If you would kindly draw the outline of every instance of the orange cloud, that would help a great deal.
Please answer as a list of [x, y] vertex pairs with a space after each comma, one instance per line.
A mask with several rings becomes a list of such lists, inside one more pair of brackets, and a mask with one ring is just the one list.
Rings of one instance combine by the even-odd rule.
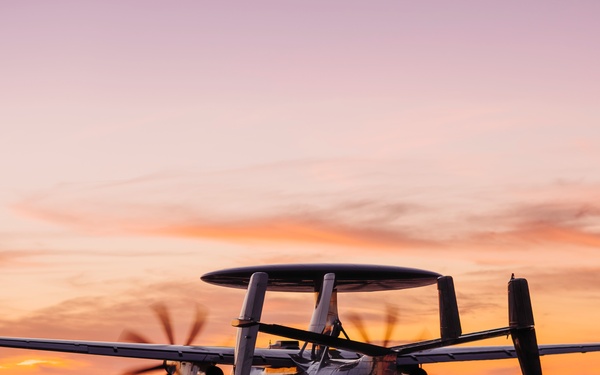
[[600, 247], [600, 233], [591, 232], [579, 228], [564, 226], [548, 223], [538, 223], [536, 224], [527, 224], [512, 231], [505, 233], [506, 236], [516, 238], [526, 241], [542, 243], [568, 244], [571, 245], [591, 247]]
[[23, 374], [31, 374], [39, 372], [63, 372], [80, 371], [84, 369], [87, 373], [90, 364], [81, 358], [78, 360], [66, 355], [58, 353], [47, 353], [30, 351], [28, 354], [10, 355], [18, 351], [10, 350], [4, 350], [8, 356], [4, 355], [0, 361], [0, 373]]
[[0, 250], [0, 267], [8, 267], [6, 266], [15, 267], [20, 266], [25, 264], [30, 265], [34, 264], [31, 259], [41, 255], [45, 255], [46, 253], [40, 250]]
[[[85, 185], [62, 185], [22, 200], [12, 207], [19, 214], [87, 233], [99, 235], [149, 235], [192, 238], [237, 242], [287, 243], [337, 245], [350, 248], [393, 249], [451, 249], [473, 253], [473, 248], [511, 249], [516, 245], [543, 243], [591, 247], [597, 247], [600, 242], [600, 234], [594, 224], [600, 216], [600, 207], [577, 199], [580, 195], [568, 195], [585, 187], [579, 186], [556, 192], [554, 185], [539, 189], [540, 199], [532, 200], [528, 191], [527, 203], [515, 202], [506, 197], [503, 205], [489, 205], [482, 210], [478, 204], [457, 206], [456, 202], [440, 200], [435, 191], [399, 200], [391, 197], [387, 189], [334, 194], [315, 193], [306, 195], [282, 194], [267, 194], [268, 190], [242, 189], [248, 178], [256, 179], [256, 173], [277, 186], [282, 179], [273, 179], [272, 173], [281, 173], [293, 180], [297, 173], [290, 173], [287, 168], [303, 170], [314, 168], [309, 164], [245, 171], [232, 171], [200, 177], [201, 183], [193, 175], [182, 182], [171, 176], [152, 176], [107, 184]], [[231, 183], [242, 184], [240, 190], [228, 188]], [[596, 185], [587, 189], [597, 191]], [[331, 186], [323, 186], [325, 192]]]
[[[511, 249], [514, 245], [549, 243], [596, 247], [600, 242], [600, 236], [594, 224], [600, 216], [600, 208], [589, 202], [589, 196], [599, 190], [595, 186], [543, 187], [539, 198], [525, 197], [527, 203], [514, 202], [506, 195], [503, 204], [487, 204], [482, 212], [478, 205], [461, 206], [451, 201], [440, 201], [436, 190], [397, 199], [390, 193], [395, 183], [390, 181], [391, 187], [374, 189], [352, 175], [347, 176], [357, 190], [341, 195], [335, 185], [319, 183], [319, 189], [310, 194], [292, 194], [297, 177], [316, 178], [309, 171], [319, 170], [319, 163], [289, 163], [284, 165], [203, 175], [175, 176], [152, 176], [110, 183], [61, 185], [28, 197], [12, 206], [20, 214], [88, 233], [104, 235], [150, 235], [218, 240], [232, 242], [290, 243], [335, 245], [354, 248], [397, 249], [449, 249], [474, 245], [478, 247]], [[265, 185], [257, 187], [248, 181], [257, 181], [258, 175]], [[332, 170], [344, 170], [345, 163], [337, 163]], [[585, 196], [573, 194], [587, 187]], [[273, 190], [286, 193], [269, 194]]]
[[575, 201], [569, 202], [562, 201], [554, 202], [550, 201], [545, 203], [531, 204], [515, 204], [510, 208], [495, 212], [490, 212], [485, 215], [476, 216], [469, 219], [473, 224], [473, 230], [469, 240], [484, 246], [504, 245], [508, 247], [517, 246], [529, 246], [539, 244], [565, 245], [573, 247], [586, 247], [597, 248], [600, 244], [600, 233], [596, 224], [600, 218], [600, 207], [592, 204]]
[[212, 223], [185, 224], [168, 226], [148, 231], [152, 234], [174, 236], [225, 240], [230, 241], [237, 241], [289, 242], [304, 243], [328, 244], [359, 247], [392, 247], [396, 248], [433, 247], [438, 245], [433, 241], [415, 238], [401, 232], [388, 229], [367, 228], [331, 223], [308, 219], [304, 220], [291, 217], [276, 217], [278, 218], [250, 220], [244, 222], [222, 223]]
[[[151, 235], [214, 239], [233, 242], [252, 241], [279, 243], [305, 243], [378, 248], [431, 248], [439, 245], [434, 238], [422, 238], [415, 226], [399, 225], [395, 221], [425, 209], [416, 205], [374, 200], [354, 200], [342, 201], [325, 208], [315, 204], [298, 208], [296, 203], [291, 202], [287, 207], [268, 212], [263, 209], [251, 214], [240, 212], [227, 215], [220, 213], [210, 217], [200, 209], [172, 207], [155, 203], [117, 205], [113, 202], [106, 201], [106, 197], [87, 197], [86, 193], [81, 197], [60, 194], [44, 194], [24, 200], [14, 205], [13, 209], [21, 215], [72, 228], [79, 231], [96, 234], [108, 234]], [[95, 189], [89, 189], [88, 193], [93, 194]]]

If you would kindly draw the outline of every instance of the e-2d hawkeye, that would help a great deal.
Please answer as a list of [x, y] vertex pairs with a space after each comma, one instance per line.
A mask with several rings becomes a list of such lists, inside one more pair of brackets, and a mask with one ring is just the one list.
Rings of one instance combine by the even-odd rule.
[[[432, 363], [509, 359], [517, 359], [523, 375], [542, 375], [540, 356], [546, 355], [600, 351], [600, 343], [538, 345], [528, 285], [525, 279], [512, 277], [508, 283], [508, 326], [463, 335], [452, 277], [413, 268], [387, 266], [340, 264], [290, 264], [286, 265], [267, 265], [220, 270], [203, 275], [200, 279], [211, 284], [247, 289], [239, 317], [231, 323], [237, 328], [236, 347], [190, 346], [202, 323], [196, 321], [186, 345], [159, 345], [140, 342], [136, 343], [0, 337], [0, 347], [5, 347], [96, 355], [160, 360], [160, 364], [127, 372], [132, 375], [163, 369], [169, 375], [224, 374], [219, 365], [233, 365], [233, 375], [254, 375], [258, 372], [273, 374], [338, 375], [426, 375], [425, 365]], [[433, 340], [419, 341], [390, 347], [349, 339], [338, 316], [337, 293], [385, 291], [418, 287], [437, 283], [439, 297], [440, 337]], [[316, 293], [316, 301], [311, 320], [306, 330], [262, 322], [261, 316], [267, 291]], [[500, 336], [511, 336], [513, 345], [505, 346], [454, 346]], [[289, 339], [269, 348], [256, 348], [256, 341], [259, 331]], [[164, 312], [161, 319], [168, 333], [171, 328], [168, 318]]]

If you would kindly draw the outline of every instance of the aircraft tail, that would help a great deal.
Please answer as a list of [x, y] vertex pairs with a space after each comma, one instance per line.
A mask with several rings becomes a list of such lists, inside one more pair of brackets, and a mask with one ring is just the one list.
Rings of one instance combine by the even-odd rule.
[[458, 308], [453, 279], [451, 276], [442, 276], [437, 279], [439, 302], [440, 328], [441, 340], [447, 340], [456, 339], [461, 336], [462, 332]]
[[509, 325], [511, 335], [523, 375], [542, 375], [539, 352], [534, 325], [534, 319], [527, 280], [520, 278], [512, 278], [508, 284]]
[[[235, 350], [234, 355], [234, 375], [250, 375], [253, 360], [256, 341], [259, 329], [258, 325], [238, 325], [238, 330]], [[256, 322], [260, 321], [265, 296], [267, 287], [268, 275], [263, 272], [255, 272], [250, 279], [246, 295], [240, 314], [238, 321], [247, 321]]]

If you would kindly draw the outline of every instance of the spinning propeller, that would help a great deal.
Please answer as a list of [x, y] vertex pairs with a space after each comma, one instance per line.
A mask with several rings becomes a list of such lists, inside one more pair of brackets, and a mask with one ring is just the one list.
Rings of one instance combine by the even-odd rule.
[[[150, 306], [161, 323], [170, 345], [175, 345], [175, 340], [169, 312], [165, 304], [161, 303], [157, 303]], [[198, 305], [196, 305], [194, 320], [184, 344], [186, 346], [190, 345], [198, 335], [202, 329], [206, 321], [206, 311]], [[165, 361], [159, 365], [147, 366], [130, 370], [123, 373], [123, 375], [135, 375], [142, 374], [159, 370], [165, 370], [170, 375], [175, 374], [178, 370], [178, 366], [177, 362], [169, 362]], [[126, 329], [122, 333], [120, 337], [120, 341], [136, 343], [153, 343], [143, 335], [134, 331]]]
[[[386, 328], [384, 338], [381, 346], [387, 347], [389, 343], [394, 330], [396, 325], [398, 321], [398, 310], [388, 303], [386, 306]], [[349, 321], [351, 322], [358, 331], [364, 342], [371, 344], [372, 342], [369, 338], [364, 322], [361, 316], [355, 313], [350, 313], [348, 316]]]

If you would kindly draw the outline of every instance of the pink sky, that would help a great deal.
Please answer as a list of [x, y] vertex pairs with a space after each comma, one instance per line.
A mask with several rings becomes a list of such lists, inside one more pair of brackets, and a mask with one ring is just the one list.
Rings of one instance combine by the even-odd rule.
[[[124, 327], [139, 330], [159, 341], [164, 339], [148, 305], [168, 300], [177, 319], [178, 337], [183, 341], [196, 301], [210, 308], [209, 324], [197, 343], [231, 345], [234, 332], [228, 322], [238, 314], [243, 292], [201, 284], [198, 276], [216, 269], [265, 263], [332, 262], [386, 264], [421, 268], [455, 276], [465, 331], [506, 325], [506, 282], [512, 272], [530, 280], [540, 343], [600, 341], [600, 328], [594, 323], [600, 311], [600, 111], [599, 2], [447, 2], [265, 1], [233, 4], [192, 2], [8, 1], [0, 2], [0, 46], [2, 53], [0, 104], [0, 266], [1, 335], [115, 341]], [[341, 311], [350, 311], [358, 300], [376, 338], [382, 336], [386, 300], [393, 300], [401, 312], [397, 340], [437, 335], [436, 289], [409, 291], [341, 297]], [[140, 364], [136, 361], [10, 350], [1, 350], [0, 373], [115, 373]], [[310, 316], [310, 296], [269, 294], [265, 319], [304, 328]], [[545, 374], [598, 373], [599, 354], [543, 358]], [[429, 374], [515, 374], [519, 365], [512, 361], [430, 366]]]

